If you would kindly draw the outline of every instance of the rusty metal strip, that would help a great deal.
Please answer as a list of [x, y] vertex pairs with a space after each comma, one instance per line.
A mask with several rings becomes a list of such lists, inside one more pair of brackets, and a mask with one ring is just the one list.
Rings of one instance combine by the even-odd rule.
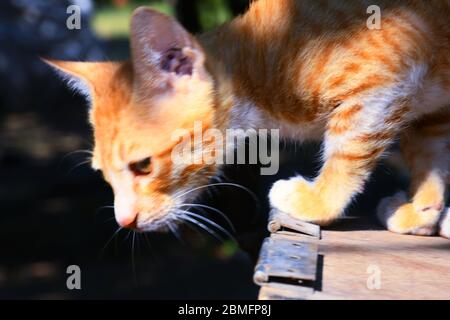
[[255, 269], [254, 279], [255, 283], [262, 285], [271, 282], [284, 282], [300, 286], [314, 281], [316, 277], [316, 273], [318, 250], [318, 244], [305, 242], [286, 235], [273, 235], [264, 241], [263, 245], [260, 252], [260, 257], [257, 265]]

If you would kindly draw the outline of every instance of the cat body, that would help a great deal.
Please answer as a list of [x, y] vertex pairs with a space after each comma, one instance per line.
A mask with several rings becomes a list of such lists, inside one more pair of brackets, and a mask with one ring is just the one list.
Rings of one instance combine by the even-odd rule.
[[[326, 129], [324, 125], [332, 112], [346, 100], [355, 99], [364, 94], [378, 94], [385, 88], [390, 91], [382, 95], [411, 97], [411, 120], [448, 106], [449, 97], [448, 86], [450, 81], [448, 71], [450, 28], [447, 20], [448, 8], [445, 2], [403, 1], [357, 1], [257, 1], [251, 7], [248, 13], [219, 28], [201, 36], [200, 41], [215, 65], [219, 62], [233, 82], [233, 95], [236, 100], [235, 116], [239, 126], [280, 128], [285, 135], [297, 139], [309, 138], [308, 132], [316, 131], [311, 138], [322, 139]], [[381, 8], [382, 30], [368, 30], [366, 9], [375, 3]], [[447, 9], [436, 16], [440, 8]], [[306, 125], [307, 129], [299, 133]]]
[[[397, 233], [431, 235], [439, 231], [439, 222], [444, 214], [450, 155], [450, 26], [448, 22], [450, 7], [448, 1], [328, 1], [260, 0], [252, 3], [247, 13], [196, 39], [170, 18], [147, 8], [137, 9], [132, 18], [131, 31], [132, 60], [124, 63], [79, 63], [51, 61], [57, 68], [86, 82], [92, 99], [91, 119], [95, 132], [94, 167], [102, 170], [115, 192], [117, 221], [124, 226], [132, 224], [143, 231], [152, 230], [178, 218], [190, 221], [182, 209], [185, 203], [194, 199], [197, 192], [219, 168], [213, 164], [172, 164], [169, 154], [176, 144], [170, 137], [175, 129], [190, 129], [194, 121], [202, 121], [205, 128], [216, 128], [223, 131], [229, 128], [279, 129], [283, 138], [301, 141], [323, 140], [323, 168], [313, 181], [298, 177], [276, 182], [269, 193], [271, 205], [301, 220], [327, 225], [338, 219], [355, 196], [363, 191], [364, 185], [378, 161], [395, 139], [400, 138], [412, 178], [410, 194], [400, 193], [381, 202], [377, 211], [380, 219], [388, 229]], [[367, 8], [374, 5], [381, 9], [381, 29], [369, 29]], [[449, 237], [450, 231], [441, 227], [441, 234]]]

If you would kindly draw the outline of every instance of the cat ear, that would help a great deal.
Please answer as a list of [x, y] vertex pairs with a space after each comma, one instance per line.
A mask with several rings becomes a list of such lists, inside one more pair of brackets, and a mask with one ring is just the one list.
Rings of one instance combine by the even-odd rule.
[[192, 76], [204, 72], [204, 53], [200, 46], [193, 36], [188, 32], [177, 22], [169, 16], [148, 8], [140, 7], [133, 14], [131, 22], [131, 47], [135, 78], [138, 85], [144, 86], [146, 90], [154, 88], [156, 84], [160, 86], [159, 89], [165, 89], [171, 85], [170, 81], [183, 76]]
[[53, 67], [61, 75], [63, 79], [67, 81], [68, 85], [75, 90], [89, 99], [93, 93], [100, 90], [105, 83], [109, 83], [108, 79], [110, 79], [120, 64], [113, 62], [80, 62], [56, 60], [42, 58], [43, 61]]

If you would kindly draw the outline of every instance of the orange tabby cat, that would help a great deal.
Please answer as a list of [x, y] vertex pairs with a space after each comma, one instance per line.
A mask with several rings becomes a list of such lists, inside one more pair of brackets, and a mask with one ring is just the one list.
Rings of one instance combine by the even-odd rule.
[[[329, 0], [261, 0], [253, 2], [247, 13], [212, 31], [195, 38], [171, 18], [147, 8], [139, 8], [134, 12], [131, 23], [131, 62], [73, 62], [51, 61], [54, 66], [84, 83], [93, 103], [89, 118], [95, 130], [94, 169], [100, 169], [114, 190], [116, 218], [119, 224], [145, 231], [156, 229], [182, 216], [183, 204], [196, 196], [192, 190], [199, 190], [218, 169], [218, 165], [204, 163], [184, 165], [171, 161], [171, 151], [178, 142], [171, 140], [172, 131], [182, 128], [192, 130], [194, 121], [202, 121], [204, 128], [279, 128], [283, 137], [296, 140], [323, 139], [323, 167], [315, 181], [308, 181], [300, 176], [276, 182], [269, 193], [271, 205], [305, 221], [326, 225], [340, 217], [354, 196], [361, 192], [376, 163], [396, 137], [401, 137], [404, 154], [412, 173], [410, 196], [400, 193], [382, 201], [378, 209], [378, 216], [388, 229], [397, 233], [431, 235], [439, 231], [450, 238], [449, 219], [445, 217], [446, 187], [449, 176], [450, 134], [450, 9], [448, 0], [423, 1], [403, 0]], [[367, 27], [367, 7], [377, 4], [381, 9], [381, 28], [372, 30]]]

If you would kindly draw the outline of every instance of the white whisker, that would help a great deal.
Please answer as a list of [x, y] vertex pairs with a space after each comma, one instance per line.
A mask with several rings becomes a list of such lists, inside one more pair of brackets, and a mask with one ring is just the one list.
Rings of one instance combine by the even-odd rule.
[[201, 204], [195, 204], [187, 203], [175, 206], [175, 207], [179, 208], [180, 207], [189, 206], [194, 208], [196, 207], [209, 209], [217, 213], [222, 217], [224, 218], [231, 228], [234, 233], [236, 233], [234, 226], [229, 218], [221, 211], [213, 207]]
[[199, 227], [207, 232], [216, 239], [221, 242], [225, 242], [223, 241], [225, 240], [212, 230], [202, 223], [198, 221], [193, 218], [188, 216], [185, 214], [181, 215], [179, 215], [179, 218], [185, 221], [193, 223], [195, 225], [199, 226]]
[[249, 189], [241, 185], [234, 183], [222, 182], [224, 183], [214, 183], [201, 186], [191, 189], [180, 194], [175, 194], [174, 196], [174, 200], [178, 199], [183, 196], [192, 192], [202, 189], [215, 186], [230, 186], [238, 188], [243, 190], [247, 192], [253, 199], [258, 206], [259, 206], [258, 199], [256, 195]]
[[175, 237], [181, 244], [185, 245], [185, 244], [180, 235], [176, 227], [177, 226], [174, 226], [170, 221], [167, 223], [168, 227]]
[[113, 234], [110, 238], [106, 243], [102, 249], [99, 256], [101, 258], [103, 256], [104, 252], [113, 239], [117, 236], [120, 231], [124, 229], [121, 227], [119, 227]]
[[99, 214], [101, 211], [108, 209], [114, 209], [114, 206], [103, 206], [99, 208], [95, 211], [95, 215]]
[[75, 150], [77, 151], [73, 151], [68, 153], [61, 158], [61, 160], [64, 160], [66, 158], [76, 154], [87, 154], [91, 156], [93, 155], [93, 152], [89, 150]]
[[201, 220], [204, 222], [208, 223], [222, 232], [228, 237], [235, 242], [237, 242], [237, 240], [225, 229], [213, 221], [207, 218], [197, 214], [190, 212], [186, 212], [184, 213], [190, 216]]
[[91, 159], [84, 161], [76, 165], [67, 172], [67, 175], [71, 174], [74, 170], [81, 166], [86, 164], [91, 163]]
[[133, 230], [132, 232], [133, 232], [131, 248], [132, 249], [131, 254], [131, 259], [133, 275], [133, 279], [136, 286], [137, 284], [137, 277], [135, 261], [135, 240], [136, 234]]

